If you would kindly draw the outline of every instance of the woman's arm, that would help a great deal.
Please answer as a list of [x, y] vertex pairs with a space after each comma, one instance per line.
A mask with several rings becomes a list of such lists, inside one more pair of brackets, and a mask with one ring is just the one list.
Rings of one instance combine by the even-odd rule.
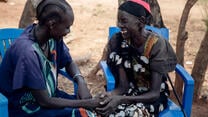
[[114, 35], [113, 35], [111, 39], [108, 41], [107, 52], [107, 63], [113, 73], [115, 77], [116, 82], [116, 86], [114, 90], [108, 93], [111, 95], [120, 95], [126, 93], [128, 91], [129, 85], [128, 79], [125, 71], [122, 65], [117, 65], [116, 63], [112, 62], [110, 58], [109, 58], [111, 53], [113, 52], [117, 52], [118, 51], [120, 46], [119, 43], [120, 40], [117, 38], [118, 34]]
[[99, 114], [104, 115], [108, 115], [114, 111], [115, 111], [116, 107], [120, 104], [124, 103], [125, 104], [129, 104], [141, 102], [152, 102], [159, 98], [160, 94], [160, 89], [162, 81], [162, 74], [161, 74], [157, 72], [152, 72], [151, 88], [149, 92], [143, 94], [138, 96], [127, 96], [117, 95], [113, 95], [108, 97], [103, 101], [99, 104], [101, 104], [100, 108], [96, 108], [96, 110]]
[[33, 90], [35, 89], [31, 90], [32, 94], [37, 102], [41, 105], [40, 106], [48, 108], [57, 108], [72, 107], [76, 108], [77, 107], [89, 108], [92, 109], [98, 106], [99, 106], [99, 98], [88, 99], [78, 100], [71, 100], [62, 98], [54, 97], [49, 97], [48, 94], [47, 90]]
[[111, 96], [112, 95], [121, 95], [127, 92], [129, 88], [129, 83], [125, 70], [124, 72], [124, 68], [121, 66], [119, 66], [118, 70], [119, 74], [118, 78], [119, 76], [119, 79], [117, 87], [115, 87], [115, 89], [113, 91], [109, 92]]
[[159, 97], [160, 95], [160, 91], [162, 80], [162, 74], [158, 72], [151, 72], [151, 84], [150, 91], [148, 91], [148, 92], [138, 96], [125, 96], [121, 98], [121, 102], [123, 102], [131, 104], [132, 103], [143, 102], [147, 103], [145, 102], [152, 102], [156, 101]]
[[67, 73], [74, 78], [75, 82], [77, 82], [78, 86], [78, 95], [77, 95], [79, 99], [87, 99], [92, 98], [92, 97], [85, 81], [83, 76], [82, 76], [80, 71], [78, 67], [75, 62], [71, 61], [73, 62], [67, 64], [65, 68], [66, 68]]

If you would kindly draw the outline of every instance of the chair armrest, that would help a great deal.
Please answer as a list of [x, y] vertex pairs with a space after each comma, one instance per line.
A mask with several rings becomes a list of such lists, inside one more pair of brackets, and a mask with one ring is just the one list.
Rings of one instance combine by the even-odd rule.
[[107, 64], [106, 61], [102, 61], [101, 60], [100, 65], [104, 73], [104, 75], [106, 79], [106, 83], [107, 87], [106, 85], [107, 91], [112, 91], [115, 87], [115, 79], [113, 75], [110, 70], [110, 69]]
[[74, 93], [76, 96], [77, 92], [78, 86], [76, 82], [72, 79], [72, 76], [71, 78], [65, 70], [65, 68], [62, 69], [60, 69], [59, 68], [58, 73], [62, 75], [66, 78], [72, 81], [74, 86]]
[[194, 91], [194, 82], [193, 78], [181, 65], [177, 64], [176, 67], [176, 69], [175, 70], [178, 75], [180, 75], [184, 82], [184, 87], [183, 94], [182, 105], [188, 117], [190, 117], [192, 108], [193, 95]]

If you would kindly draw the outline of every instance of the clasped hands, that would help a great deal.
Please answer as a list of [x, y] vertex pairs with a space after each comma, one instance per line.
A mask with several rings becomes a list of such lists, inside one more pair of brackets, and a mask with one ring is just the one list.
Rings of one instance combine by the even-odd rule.
[[97, 114], [102, 116], [103, 117], [107, 117], [116, 110], [118, 105], [120, 104], [121, 100], [121, 96], [114, 95], [110, 95], [112, 94], [108, 92], [100, 94], [99, 94], [93, 98], [100, 100], [99, 102], [99, 106], [95, 108], [95, 110], [97, 113]]
[[90, 103], [91, 104], [89, 108], [94, 109], [97, 113], [97, 114], [102, 116], [103, 117], [107, 117], [116, 110], [117, 106], [120, 104], [121, 100], [121, 96], [113, 95], [109, 92], [102, 93], [98, 94], [94, 97], [92, 98], [92, 97], [88, 88], [87, 87], [86, 83], [85, 82], [82, 78], [79, 78], [78, 83], [78, 99], [88, 99], [93, 98], [92, 99]]

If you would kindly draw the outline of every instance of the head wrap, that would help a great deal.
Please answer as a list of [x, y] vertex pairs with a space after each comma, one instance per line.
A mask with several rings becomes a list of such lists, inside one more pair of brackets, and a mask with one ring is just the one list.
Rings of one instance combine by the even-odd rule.
[[128, 12], [128, 13], [133, 15], [137, 17], [141, 17], [144, 16], [146, 18], [152, 15], [151, 14], [151, 13], [149, 4], [142, 0], [130, 0], [126, 2], [125, 2], [119, 6], [119, 10], [125, 11]]

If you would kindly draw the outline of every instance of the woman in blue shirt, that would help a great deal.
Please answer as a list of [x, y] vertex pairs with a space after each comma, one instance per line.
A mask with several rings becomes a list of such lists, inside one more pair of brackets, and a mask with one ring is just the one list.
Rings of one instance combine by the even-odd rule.
[[[73, 11], [70, 5], [64, 0], [43, 0], [37, 7], [37, 16], [38, 24], [34, 24], [26, 28], [22, 35], [15, 41], [7, 51], [4, 57], [0, 67], [0, 92], [4, 94], [8, 98], [9, 104], [9, 115], [17, 117], [18, 116], [38, 116], [51, 117], [61, 116], [59, 117], [68, 116], [68, 117], [75, 116], [94, 116], [94, 113], [90, 112], [85, 109], [93, 109], [99, 105], [99, 99], [94, 99], [91, 95], [77, 65], [73, 61], [68, 51], [69, 51], [67, 47], [63, 41], [63, 36], [67, 35], [70, 31], [70, 28], [73, 23], [74, 19]], [[78, 92], [76, 96], [71, 96], [64, 92], [60, 91], [57, 87], [57, 69], [63, 68], [64, 66], [68, 74], [73, 77], [75, 81], [78, 85]]]

